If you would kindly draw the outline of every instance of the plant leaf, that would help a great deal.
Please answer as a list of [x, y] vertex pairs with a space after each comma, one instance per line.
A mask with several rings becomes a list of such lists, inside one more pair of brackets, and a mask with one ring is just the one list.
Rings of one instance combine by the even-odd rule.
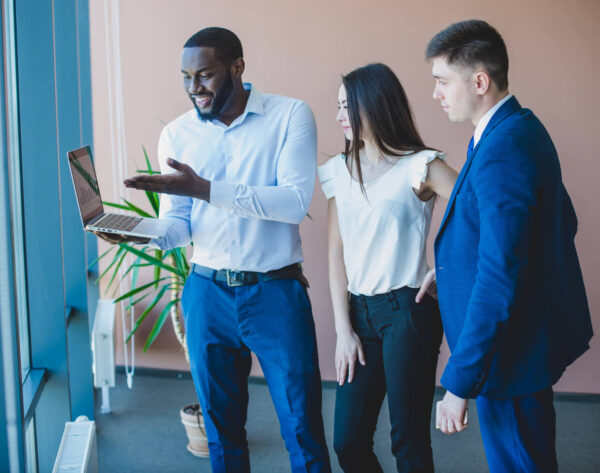
[[[115, 298], [114, 303], [116, 303], [127, 298], [132, 296], [144, 290], [149, 288], [154, 285], [157, 281], [153, 281], [151, 282], [143, 285], [133, 289], [122, 295], [116, 299]], [[162, 280], [165, 280], [169, 278], [164, 277], [166, 278], [162, 278]]]
[[173, 249], [173, 253], [175, 257], [176, 264], [181, 274], [186, 275], [181, 279], [185, 280], [189, 273], [189, 265], [187, 261], [185, 249], [186, 248], [180, 247]]
[[111, 245], [109, 249], [96, 258], [89, 264], [87, 269], [90, 270], [94, 266], [103, 258], [110, 252], [114, 250], [116, 247], [113, 245]]
[[122, 204], [110, 202], [106, 202], [104, 200], [103, 203], [106, 207], [107, 206], [124, 210], [129, 211], [134, 211], [130, 206]]
[[151, 290], [150, 292], [149, 290], [148, 292], [139, 298], [133, 301], [129, 302], [129, 304], [127, 304], [126, 309], [129, 310], [134, 306], [152, 294]]
[[119, 248], [113, 258], [113, 259], [107, 268], [97, 277], [96, 282], [96, 283], [100, 281], [108, 272], [112, 267], [115, 263], [116, 264], [122, 252], [127, 250], [120, 248]]
[[152, 215], [147, 212], [139, 207], [133, 204], [127, 200], [122, 198], [123, 201], [128, 205], [129, 205], [131, 211], [132, 211], [143, 217], [149, 218], [153, 218]]
[[[139, 255], [132, 264], [131, 263], [123, 275], [123, 277], [122, 279], [126, 277], [132, 270], [134, 270], [138, 269], [138, 261], [140, 260]], [[132, 287], [135, 286], [135, 285], [132, 278]]]
[[143, 171], [141, 170], [137, 172], [142, 172], [150, 174], [160, 174], [160, 172], [158, 171], [153, 170], [149, 160], [147, 151], [145, 147], [146, 146], [142, 146], [143, 152], [145, 159], [147, 167], [147, 170]]
[[159, 213], [159, 200], [158, 196], [155, 192], [149, 191], [145, 191], [146, 196], [151, 205], [155, 215], [158, 219]]
[[[137, 283], [139, 272], [139, 267], [137, 263], [140, 261], [140, 257], [138, 256], [132, 265], [128, 269], [125, 274], [126, 276], [133, 267], [133, 272], [131, 278], [131, 288], [137, 287]], [[146, 294], [139, 299], [135, 302], [133, 302], [131, 297], [128, 306], [128, 310], [138, 302], [146, 297]]]
[[175, 304], [179, 302], [179, 299], [173, 299], [168, 302], [159, 316], [156, 321], [150, 333], [142, 351], [146, 352], [157, 336], [165, 322], [167, 317], [169, 313], [170, 308]]
[[170, 287], [169, 284], [165, 284], [157, 293], [152, 301], [146, 308], [140, 316], [136, 321], [133, 328], [128, 335], [125, 341], [127, 343], [137, 330], [143, 321], [146, 317], [162, 298], [166, 291]]
[[[160, 278], [161, 267], [159, 266], [154, 266], [154, 279], [156, 280]], [[156, 258], [162, 261], [164, 260], [163, 253], [163, 251], [159, 249], [160, 250], [155, 250], [155, 258]], [[158, 285], [156, 285], [156, 288], [158, 288]]]
[[127, 255], [127, 252], [123, 252], [123, 254], [114, 269], [113, 272], [112, 276], [107, 286], [107, 289], [110, 288], [118, 273], [119, 269], [121, 266], [124, 260]]
[[119, 246], [126, 248], [126, 250], [132, 253], [141, 257], [141, 259], [158, 266], [172, 273], [179, 274], [178, 269], [172, 266], [167, 264], [162, 261], [147, 254], [143, 251], [123, 243], [119, 243]]

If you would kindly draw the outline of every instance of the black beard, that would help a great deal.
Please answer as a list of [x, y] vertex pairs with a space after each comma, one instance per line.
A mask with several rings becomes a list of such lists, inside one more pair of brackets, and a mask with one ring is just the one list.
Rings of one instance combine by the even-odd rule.
[[229, 73], [225, 82], [221, 88], [217, 92], [214, 97], [214, 102], [210, 112], [205, 113], [201, 112], [193, 98], [192, 101], [200, 119], [204, 121], [213, 120], [218, 118], [223, 107], [232, 94], [233, 90], [233, 82], [231, 73]]

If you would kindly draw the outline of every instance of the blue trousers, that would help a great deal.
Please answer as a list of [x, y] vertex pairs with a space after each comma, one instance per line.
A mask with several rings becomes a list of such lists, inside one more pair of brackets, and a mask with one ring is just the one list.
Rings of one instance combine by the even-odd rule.
[[321, 411], [321, 384], [312, 311], [305, 288], [296, 279], [283, 279], [259, 282], [252, 285], [232, 287], [192, 272], [186, 282], [182, 296], [182, 304], [192, 375], [205, 421], [213, 473], [250, 473], [250, 465], [245, 426], [247, 416], [248, 394], [247, 380], [251, 366], [250, 350], [256, 354], [263, 371], [279, 418], [281, 434], [288, 450], [293, 473], [327, 473], [331, 471], [324, 433]]
[[558, 473], [555, 446], [555, 415], [552, 388], [540, 392], [518, 397], [499, 400], [479, 395], [476, 400], [481, 434], [488, 462], [490, 473]]

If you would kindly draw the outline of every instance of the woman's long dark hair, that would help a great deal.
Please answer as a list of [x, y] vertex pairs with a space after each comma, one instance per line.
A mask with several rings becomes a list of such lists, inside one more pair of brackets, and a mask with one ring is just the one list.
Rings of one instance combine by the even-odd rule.
[[361, 132], [364, 128], [362, 120], [366, 120], [378, 148], [384, 154], [398, 157], [431, 148], [426, 147], [417, 130], [409, 103], [404, 90], [398, 78], [388, 66], [380, 63], [374, 63], [355, 69], [341, 78], [346, 91], [348, 112], [353, 137], [352, 141], [346, 139], [344, 155], [346, 159], [351, 158], [351, 166], [356, 165], [358, 178], [362, 192], [366, 195], [359, 158], [359, 151], [363, 144], [360, 139]]

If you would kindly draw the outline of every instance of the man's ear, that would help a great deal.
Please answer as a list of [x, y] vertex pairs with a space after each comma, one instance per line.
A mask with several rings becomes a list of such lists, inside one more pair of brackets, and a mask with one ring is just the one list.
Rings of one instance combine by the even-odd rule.
[[240, 77], [244, 71], [245, 67], [245, 63], [242, 57], [241, 57], [239, 58], [238, 58], [231, 64], [230, 69], [231, 74], [233, 78]]
[[480, 70], [475, 72], [474, 71], [472, 78], [475, 89], [477, 95], [482, 96], [489, 91], [491, 84], [491, 79], [489, 75], [486, 71]]

